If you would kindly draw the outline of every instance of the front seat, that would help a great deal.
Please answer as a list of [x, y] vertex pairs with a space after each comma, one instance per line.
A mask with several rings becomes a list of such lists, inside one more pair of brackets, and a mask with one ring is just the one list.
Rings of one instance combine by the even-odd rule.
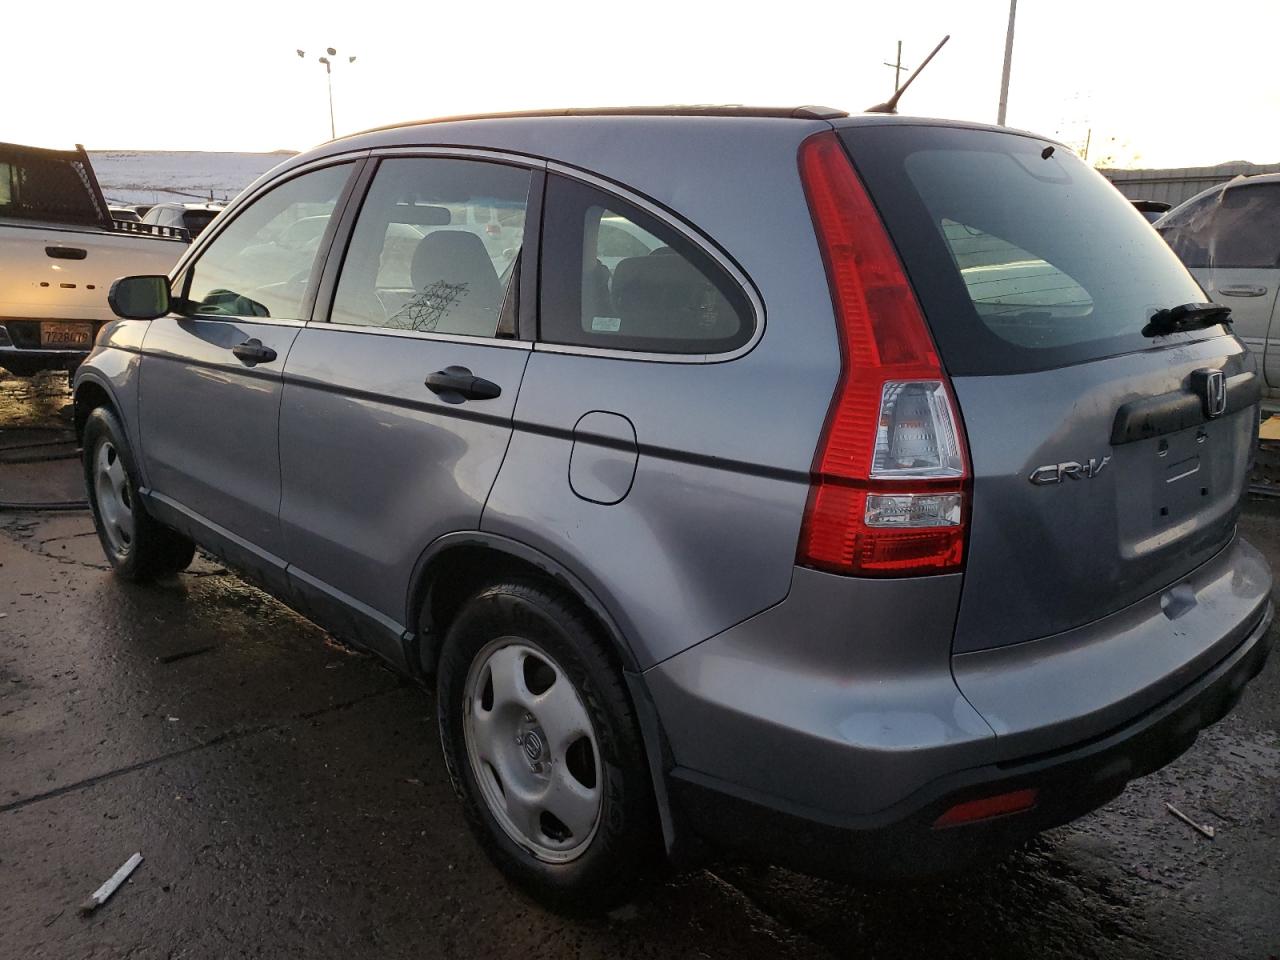
[[427, 235], [419, 242], [412, 260], [410, 274], [415, 293], [396, 315], [397, 325], [423, 331], [491, 337], [496, 334], [503, 293], [500, 281], [482, 241], [474, 234], [459, 230], [440, 230]]

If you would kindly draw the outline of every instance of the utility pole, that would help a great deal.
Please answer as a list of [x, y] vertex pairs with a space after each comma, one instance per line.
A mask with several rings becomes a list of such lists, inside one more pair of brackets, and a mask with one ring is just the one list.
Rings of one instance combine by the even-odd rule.
[[998, 111], [997, 124], [1003, 127], [1006, 123], [1006, 115], [1014, 37], [1016, 9], [1016, 0], [1010, 0], [1010, 7], [1005, 49]]
[[900, 39], [897, 43], [897, 55], [896, 62], [892, 63], [883, 61], [883, 65], [893, 68], [895, 72], [894, 89], [895, 95], [898, 91], [900, 86], [900, 76], [903, 71], [912, 69], [902, 64], [902, 42]]

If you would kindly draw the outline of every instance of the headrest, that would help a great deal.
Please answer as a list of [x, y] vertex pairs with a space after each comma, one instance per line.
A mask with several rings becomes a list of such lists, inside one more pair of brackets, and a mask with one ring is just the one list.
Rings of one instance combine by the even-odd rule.
[[415, 296], [420, 296], [438, 284], [459, 288], [456, 301], [446, 309], [433, 329], [439, 332], [452, 332], [492, 336], [496, 330], [502, 298], [501, 284], [483, 242], [474, 234], [460, 230], [440, 230], [427, 235], [418, 243], [411, 265], [411, 280], [415, 289]]

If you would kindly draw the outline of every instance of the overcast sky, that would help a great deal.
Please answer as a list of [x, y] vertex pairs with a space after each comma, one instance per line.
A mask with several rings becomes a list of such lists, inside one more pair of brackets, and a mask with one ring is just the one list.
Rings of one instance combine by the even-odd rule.
[[[901, 112], [995, 122], [1008, 0], [734, 3], [687, 0], [547, 0], [298, 2], [81, 0], [73, 3], [14, 2], [6, 6], [0, 70], [0, 139], [57, 147], [223, 150], [302, 149], [329, 137], [324, 68], [314, 59], [330, 44], [338, 48], [334, 93], [338, 134], [401, 120], [458, 113], [563, 106], [670, 103], [824, 104], [854, 111], [884, 99], [892, 90], [891, 61], [901, 38], [905, 62], [913, 67], [945, 32], [953, 39], [907, 94]], [[1145, 3], [1134, 0], [1020, 0], [1007, 122], [1081, 146], [1092, 128], [1091, 161], [1112, 154], [1122, 165], [1181, 166], [1236, 160], [1280, 162], [1280, 69], [1276, 69], [1280, 14], [1278, 0], [1218, 0], [1210, 4]]]

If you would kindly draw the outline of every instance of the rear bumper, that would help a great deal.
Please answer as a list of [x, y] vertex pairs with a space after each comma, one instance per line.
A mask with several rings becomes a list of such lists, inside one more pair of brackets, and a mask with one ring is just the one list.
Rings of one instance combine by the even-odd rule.
[[[92, 350], [92, 338], [89, 346], [82, 348], [48, 348], [40, 345], [39, 320], [0, 320], [0, 366], [22, 374], [42, 369], [71, 369], [84, 360]], [[94, 337], [102, 325], [100, 321], [66, 321], [72, 323], [92, 323]]]
[[[1269, 652], [1268, 630], [1273, 613], [1270, 604], [1240, 644], [1221, 662], [1187, 688], [1138, 719], [1094, 740], [1019, 761], [987, 765], [946, 775], [876, 816], [834, 822], [743, 795], [738, 788], [679, 768], [672, 773], [671, 794], [674, 805], [698, 835], [736, 854], [826, 876], [906, 877], [948, 873], [1011, 849], [1042, 831], [1072, 821], [1116, 797], [1130, 781], [1163, 767], [1191, 747], [1201, 730], [1225, 716], [1238, 701], [1247, 683], [1263, 668]], [[1038, 789], [1037, 805], [1030, 811], [959, 826], [934, 829], [935, 820], [957, 803], [1027, 788]]]
[[[1191, 745], [1200, 730], [1226, 713], [1267, 657], [1272, 575], [1259, 553], [1238, 537], [1217, 556], [1159, 594], [1078, 630], [1044, 640], [953, 658], [949, 646], [960, 577], [867, 583], [797, 569], [791, 593], [783, 603], [649, 670], [644, 677], [672, 748], [671, 793], [675, 808], [696, 834], [742, 853], [820, 873], [919, 874], [954, 868], [1086, 813], [1123, 791], [1124, 784], [1167, 763]], [[1040, 790], [1034, 810], [975, 824], [936, 830], [933, 822], [954, 804], [1030, 787]]]

